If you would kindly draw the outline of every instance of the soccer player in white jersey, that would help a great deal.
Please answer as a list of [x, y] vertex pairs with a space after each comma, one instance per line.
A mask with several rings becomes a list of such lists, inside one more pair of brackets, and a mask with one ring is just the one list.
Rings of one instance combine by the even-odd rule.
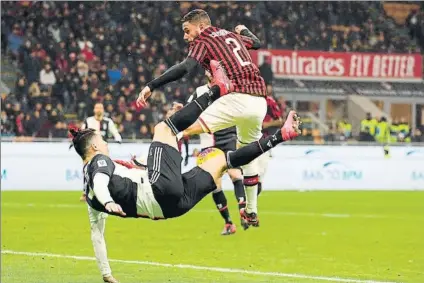
[[118, 130], [115, 125], [112, 119], [104, 116], [104, 108], [103, 103], [97, 102], [94, 107], [94, 116], [86, 118], [84, 122], [81, 127], [83, 129], [92, 128], [90, 129], [98, 130], [101, 134], [105, 141], [111, 136], [113, 136], [115, 140], [120, 143], [122, 140]]
[[155, 126], [153, 141], [150, 146], [146, 166], [110, 160], [107, 143], [98, 132], [92, 129], [79, 130], [71, 129], [72, 143], [76, 151], [83, 161], [84, 182], [92, 227], [96, 226], [92, 235], [96, 255], [100, 267], [108, 267], [106, 247], [103, 234], [104, 230], [104, 221], [99, 221], [102, 213], [123, 217], [140, 218], [149, 218], [153, 220], [173, 218], [181, 216], [189, 211], [208, 194], [217, 189], [216, 184], [226, 170], [247, 164], [280, 143], [293, 139], [299, 135], [299, 129], [300, 121], [295, 112], [291, 111], [283, 127], [273, 135], [254, 142], [232, 152], [215, 154], [210, 158], [205, 157], [206, 161], [201, 165], [195, 167], [188, 172], [181, 174], [181, 166], [182, 158], [178, 150], [175, 130], [183, 130], [191, 125], [198, 117], [213, 101], [230, 92], [231, 86], [219, 79], [226, 76], [218, 70], [213, 84], [207, 93], [197, 98], [183, 108], [181, 104], [175, 104], [166, 116], [175, 128], [171, 129], [167, 123], [162, 122]]

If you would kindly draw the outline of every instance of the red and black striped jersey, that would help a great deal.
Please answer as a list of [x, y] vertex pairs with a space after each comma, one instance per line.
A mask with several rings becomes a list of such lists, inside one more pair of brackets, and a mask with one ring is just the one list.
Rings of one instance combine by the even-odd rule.
[[220, 61], [228, 76], [234, 84], [236, 92], [251, 94], [266, 95], [266, 86], [258, 68], [252, 61], [251, 57], [248, 50], [252, 47], [253, 41], [248, 37], [244, 36], [222, 29], [211, 26], [200, 33], [200, 35], [190, 44], [188, 57], [192, 58], [199, 62], [206, 70], [210, 71], [210, 60]]
[[[269, 122], [273, 120], [277, 120], [277, 119], [281, 118], [282, 114], [281, 108], [272, 96], [266, 96], [267, 108], [267, 113], [263, 121], [264, 122]], [[274, 126], [266, 128], [262, 131], [265, 136], [272, 134], [276, 133], [275, 132], [279, 127]]]

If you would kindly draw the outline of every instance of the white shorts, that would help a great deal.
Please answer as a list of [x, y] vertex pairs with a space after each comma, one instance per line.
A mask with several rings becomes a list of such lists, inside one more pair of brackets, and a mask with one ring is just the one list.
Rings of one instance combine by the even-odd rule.
[[258, 165], [259, 169], [260, 170], [258, 174], [262, 181], [264, 177], [267, 170], [268, 164], [270, 160], [271, 156], [271, 151], [268, 151], [266, 152], [257, 158]]
[[265, 98], [241, 93], [230, 93], [216, 100], [200, 115], [199, 120], [204, 132], [213, 133], [220, 130], [235, 126], [237, 127], [237, 133], [238, 139], [241, 144], [247, 144], [259, 140], [262, 135], [262, 123], [267, 111], [267, 104]]

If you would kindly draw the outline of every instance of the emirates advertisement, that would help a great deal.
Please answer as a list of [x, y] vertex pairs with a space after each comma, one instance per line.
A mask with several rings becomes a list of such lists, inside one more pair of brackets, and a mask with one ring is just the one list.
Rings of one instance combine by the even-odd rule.
[[336, 80], [368, 81], [416, 82], [423, 80], [422, 56], [418, 54], [404, 54], [358, 53], [327, 52], [315, 51], [304, 51], [282, 50], [270, 49], [272, 50], [259, 50], [250, 52], [254, 63], [259, 66], [265, 62], [271, 63], [275, 78], [305, 79]]

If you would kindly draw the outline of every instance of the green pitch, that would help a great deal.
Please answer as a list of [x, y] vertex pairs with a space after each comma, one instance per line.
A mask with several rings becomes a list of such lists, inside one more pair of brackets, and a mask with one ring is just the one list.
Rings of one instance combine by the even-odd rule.
[[[143, 219], [121, 219], [109, 216], [106, 227], [106, 240], [114, 276], [123, 283], [144, 282], [284, 282], [356, 282], [360, 283], [379, 281], [424, 283], [424, 192], [264, 192], [259, 199], [261, 223], [260, 228], [243, 231], [239, 229], [235, 235], [223, 237], [220, 233], [223, 224], [219, 214], [215, 211], [212, 199], [208, 197], [193, 211], [178, 219], [156, 222]], [[61, 282], [78, 283], [102, 282], [93, 254], [85, 204], [79, 202], [79, 192], [2, 192], [1, 238], [2, 242], [1, 283], [57, 283]], [[235, 201], [232, 192], [227, 192], [233, 219], [238, 221]]]

